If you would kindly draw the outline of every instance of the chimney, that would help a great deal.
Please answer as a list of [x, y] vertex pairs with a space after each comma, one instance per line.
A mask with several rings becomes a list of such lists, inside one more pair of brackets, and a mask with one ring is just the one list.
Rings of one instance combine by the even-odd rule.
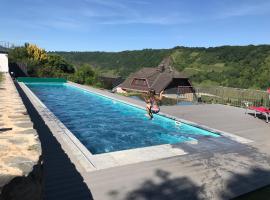
[[165, 71], [165, 67], [166, 66], [162, 65], [160, 67], [160, 72], [164, 72]]

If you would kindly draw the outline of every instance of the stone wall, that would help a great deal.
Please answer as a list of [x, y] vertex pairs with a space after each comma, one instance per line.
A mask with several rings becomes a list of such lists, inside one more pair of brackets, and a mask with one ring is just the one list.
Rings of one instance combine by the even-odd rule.
[[9, 71], [8, 62], [8, 54], [5, 53], [1, 53], [0, 51], [0, 72], [8, 72]]
[[11, 78], [8, 74], [4, 74], [4, 79], [0, 84], [0, 200], [7, 200], [28, 199], [34, 200], [42, 199], [42, 166], [41, 147], [38, 135], [35, 129], [33, 129], [33, 124]]

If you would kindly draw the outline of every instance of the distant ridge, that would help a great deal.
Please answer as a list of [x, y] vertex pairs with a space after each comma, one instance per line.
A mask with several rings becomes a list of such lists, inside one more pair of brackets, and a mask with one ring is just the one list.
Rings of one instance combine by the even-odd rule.
[[212, 85], [219, 85], [232, 87], [265, 89], [270, 86], [270, 45], [249, 45], [247, 46], [226, 46], [203, 48], [205, 47], [182, 47], [178, 46], [171, 49], [150, 49], [116, 52], [49, 52], [61, 55], [69, 61], [78, 66], [84, 64], [88, 64], [106, 71], [110, 71], [121, 76], [125, 77], [143, 67], [154, 67], [158, 65], [162, 59], [170, 55], [173, 61], [173, 66], [179, 71], [187, 75], [195, 84]]

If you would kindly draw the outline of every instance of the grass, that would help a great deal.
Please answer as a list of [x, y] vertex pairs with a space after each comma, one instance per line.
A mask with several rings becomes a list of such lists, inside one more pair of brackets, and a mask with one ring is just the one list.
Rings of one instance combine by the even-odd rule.
[[254, 191], [243, 195], [232, 200], [265, 200], [269, 199], [270, 195], [270, 185], [265, 187], [264, 187], [260, 189]]

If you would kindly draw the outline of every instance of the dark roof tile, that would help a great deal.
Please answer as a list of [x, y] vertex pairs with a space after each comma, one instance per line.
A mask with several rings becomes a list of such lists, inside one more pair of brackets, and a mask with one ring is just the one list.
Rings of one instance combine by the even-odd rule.
[[[184, 79], [188, 78], [182, 74], [174, 69], [171, 65], [172, 62], [170, 58], [165, 58], [159, 65], [158, 67], [152, 68], [143, 68], [140, 70], [136, 72], [131, 74], [123, 83], [118, 86], [124, 89], [147, 91], [151, 88], [155, 90], [158, 93], [166, 88], [169, 84], [174, 78]], [[142, 86], [132, 85], [132, 80], [133, 82], [134, 78], [141, 79], [146, 79], [149, 85], [149, 87], [145, 86]]]

